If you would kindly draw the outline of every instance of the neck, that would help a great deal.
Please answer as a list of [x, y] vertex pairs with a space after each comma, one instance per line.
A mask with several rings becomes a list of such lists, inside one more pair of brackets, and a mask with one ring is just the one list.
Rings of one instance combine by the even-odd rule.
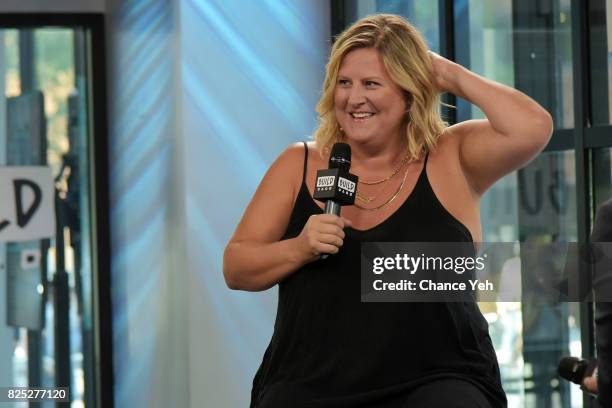
[[358, 175], [360, 171], [366, 173], [371, 173], [384, 172], [394, 168], [397, 164], [406, 154], [406, 145], [405, 141], [398, 138], [395, 143], [389, 143], [374, 145], [365, 143], [360, 144], [349, 141], [347, 142], [351, 147], [353, 165], [352, 169]]

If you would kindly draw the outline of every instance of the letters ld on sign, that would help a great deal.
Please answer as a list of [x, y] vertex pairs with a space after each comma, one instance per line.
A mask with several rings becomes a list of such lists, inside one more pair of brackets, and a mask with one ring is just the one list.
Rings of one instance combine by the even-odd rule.
[[54, 183], [51, 167], [35, 166], [8, 166], [0, 168], [0, 242], [13, 242], [26, 241], [54, 237], [55, 229]]

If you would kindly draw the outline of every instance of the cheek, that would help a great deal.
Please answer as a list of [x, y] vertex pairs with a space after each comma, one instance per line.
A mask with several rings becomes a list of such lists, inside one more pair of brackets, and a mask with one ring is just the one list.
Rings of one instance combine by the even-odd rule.
[[405, 107], [406, 107], [405, 103], [402, 99], [396, 98], [389, 98], [384, 100], [385, 102], [385, 109], [388, 113], [390, 117], [395, 118], [393, 119], [403, 118], [405, 111]]
[[344, 94], [341, 90], [336, 90], [334, 94], [334, 104], [336, 108], [337, 109], [341, 109], [345, 106], [346, 98]]

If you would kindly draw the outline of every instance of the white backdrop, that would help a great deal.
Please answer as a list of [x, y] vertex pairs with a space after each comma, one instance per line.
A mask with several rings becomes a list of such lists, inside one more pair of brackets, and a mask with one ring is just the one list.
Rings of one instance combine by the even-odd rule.
[[109, 39], [109, 70], [110, 154], [114, 336], [117, 406], [178, 407], [248, 407], [252, 379], [270, 339], [276, 310], [276, 288], [265, 293], [232, 292], [224, 284], [222, 272], [222, 252], [247, 203], [268, 166], [289, 143], [308, 138], [316, 123], [315, 105], [320, 92], [329, 45], [329, 1], [233, 0], [133, 0], [129, 1], [109, 0], [106, 4]]
[[322, 83], [330, 36], [329, 2], [325, 1], [256, 1], [195, 0], [181, 2], [182, 56], [181, 60], [183, 133], [185, 138], [186, 204], [189, 279], [190, 375], [192, 407], [248, 407], [252, 379], [271, 336], [276, 307], [276, 288], [267, 292], [251, 293], [231, 291], [225, 286], [221, 270], [223, 249], [264, 172], [280, 152], [291, 143], [308, 138], [316, 123], [315, 107]]

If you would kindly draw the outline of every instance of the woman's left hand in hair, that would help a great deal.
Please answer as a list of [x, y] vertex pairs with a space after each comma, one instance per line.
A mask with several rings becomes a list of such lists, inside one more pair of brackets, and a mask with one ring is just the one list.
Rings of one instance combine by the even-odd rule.
[[434, 83], [434, 85], [440, 93], [449, 92], [454, 94], [456, 91], [456, 85], [454, 80], [455, 74], [455, 68], [457, 64], [443, 57], [432, 51], [428, 51], [431, 59]]

